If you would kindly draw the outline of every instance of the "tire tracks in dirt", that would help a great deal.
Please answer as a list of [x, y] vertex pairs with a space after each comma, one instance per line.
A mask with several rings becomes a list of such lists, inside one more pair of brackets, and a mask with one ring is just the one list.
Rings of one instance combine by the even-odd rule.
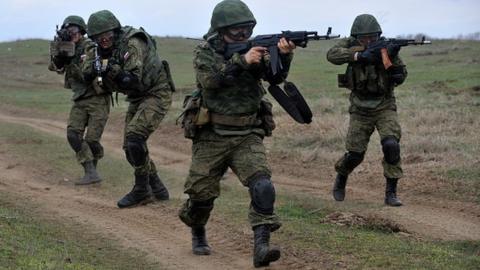
[[[454, 202], [437, 198], [404, 196], [405, 205], [399, 208], [385, 207], [375, 210], [375, 214], [394, 221], [399, 224], [410, 232], [431, 238], [446, 240], [480, 240], [480, 205], [472, 203]], [[326, 183], [316, 180], [314, 175], [309, 179], [295, 179], [286, 175], [274, 175], [274, 180], [277, 187], [288, 192], [301, 192], [324, 199], [331, 200], [331, 183]], [[149, 148], [150, 154], [159, 167], [167, 167], [184, 179], [188, 170], [191, 158], [188, 154], [173, 150], [150, 141]], [[25, 125], [40, 131], [59, 137], [65, 137], [65, 123], [47, 119], [13, 116], [0, 111], [0, 121]], [[383, 202], [383, 193], [382, 189], [370, 190], [358, 188], [348, 188], [349, 200], [359, 200], [364, 202], [378, 204]], [[106, 131], [103, 136], [102, 143], [108, 152], [118, 155], [123, 156], [124, 154], [119, 141], [120, 134]], [[369, 209], [364, 212], [373, 213]]]

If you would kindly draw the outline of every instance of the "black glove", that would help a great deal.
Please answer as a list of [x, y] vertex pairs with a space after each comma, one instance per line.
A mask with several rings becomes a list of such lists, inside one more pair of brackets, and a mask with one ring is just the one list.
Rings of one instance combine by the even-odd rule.
[[401, 47], [398, 45], [392, 44], [388, 44], [386, 48], [388, 53], [389, 57], [393, 57], [392, 58], [397, 56], [399, 52]]
[[53, 58], [53, 62], [58, 70], [62, 68], [66, 65], [70, 64], [72, 57], [60, 56], [56, 56]]
[[391, 80], [395, 85], [399, 85], [403, 83], [405, 81], [405, 77], [404, 70], [402, 66], [393, 66], [388, 70], [390, 70]]
[[378, 53], [374, 50], [371, 49], [367, 49], [362, 52], [359, 52], [357, 55], [357, 60], [362, 63], [369, 64], [373, 64], [377, 62], [378, 58]]

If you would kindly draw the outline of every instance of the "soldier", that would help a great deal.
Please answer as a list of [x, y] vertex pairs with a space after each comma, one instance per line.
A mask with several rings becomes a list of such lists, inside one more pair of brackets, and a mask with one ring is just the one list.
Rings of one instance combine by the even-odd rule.
[[86, 31], [86, 26], [84, 20], [78, 16], [73, 15], [65, 18], [60, 31], [66, 32], [68, 41], [74, 43], [75, 50], [74, 56], [70, 57], [61, 55], [52, 55], [49, 67], [50, 71], [56, 71], [60, 74], [65, 73], [65, 88], [73, 90], [73, 105], [70, 112], [67, 129], [67, 138], [71, 148], [75, 151], [78, 162], [84, 167], [85, 175], [78, 181], [74, 184], [81, 185], [86, 185], [96, 183], [102, 180], [96, 170], [98, 160], [102, 158], [104, 154], [103, 148], [100, 142], [101, 137], [108, 118], [110, 107], [110, 94], [106, 92], [97, 92], [93, 87], [91, 83], [86, 82], [83, 78], [81, 68], [81, 63], [85, 57], [85, 48], [93, 43], [91, 40], [84, 38]]
[[282, 82], [286, 77], [293, 54], [294, 44], [283, 39], [277, 44], [284, 70], [273, 76], [270, 69], [265, 47], [254, 47], [242, 55], [236, 53], [228, 60], [224, 55], [225, 44], [248, 41], [257, 22], [246, 4], [238, 0], [225, 0], [216, 5], [213, 11], [210, 30], [204, 37], [206, 42], [196, 47], [194, 54], [194, 65], [197, 86], [203, 99], [196, 123], [197, 131], [193, 138], [191, 167], [183, 190], [189, 197], [180, 211], [179, 216], [182, 221], [191, 228], [193, 253], [197, 255], [209, 255], [211, 251], [206, 239], [205, 226], [213, 209], [214, 201], [220, 194], [220, 179], [230, 167], [244, 186], [249, 188], [251, 199], [249, 221], [254, 232], [254, 254], [253, 261], [255, 267], [268, 266], [270, 262], [278, 260], [280, 256], [280, 249], [269, 247], [270, 233], [278, 229], [281, 225], [278, 217], [274, 212], [275, 191], [271, 179], [271, 172], [267, 163], [263, 137], [270, 134], [272, 129], [265, 117], [271, 114], [271, 104], [262, 99], [266, 92], [262, 86], [261, 79], [277, 83]]
[[336, 65], [348, 64], [345, 74], [339, 76], [339, 87], [345, 87], [351, 90], [350, 99], [350, 121], [346, 141], [346, 152], [335, 165], [337, 173], [333, 189], [333, 198], [338, 201], [343, 201], [345, 196], [345, 188], [348, 176], [363, 160], [368, 144], [371, 135], [376, 128], [379, 133], [384, 157], [382, 162], [384, 174], [386, 181], [385, 204], [391, 206], [402, 206], [401, 201], [397, 198], [396, 193], [398, 179], [403, 176], [400, 157], [400, 145], [401, 129], [398, 121], [396, 101], [393, 90], [396, 86], [402, 84], [407, 77], [407, 69], [398, 55], [400, 47], [393, 44], [387, 48], [388, 54], [392, 60], [393, 66], [386, 70], [383, 64], [379, 52], [368, 48], [368, 45], [381, 39], [382, 29], [373, 15], [363, 14], [356, 17], [351, 28], [351, 37], [341, 41], [327, 52], [327, 60]]
[[[167, 189], [159, 178], [155, 164], [150, 158], [147, 146], [147, 141], [149, 137], [158, 127], [171, 105], [174, 87], [167, 62], [161, 60], [157, 54], [155, 40], [141, 28], [137, 29], [129, 26], [122, 26], [116, 17], [109, 10], [103, 10], [92, 14], [88, 21], [88, 36], [98, 44], [98, 53], [102, 60], [102, 87], [108, 91], [118, 91], [126, 94], [129, 105], [125, 118], [124, 139], [123, 147], [127, 160], [134, 167], [135, 184], [132, 190], [116, 203], [119, 208], [129, 207], [150, 201], [151, 192], [157, 200], [169, 200], [169, 194]], [[83, 66], [84, 76], [89, 80], [100, 81], [94, 78], [98, 76], [95, 70], [95, 59], [94, 46], [87, 51], [87, 59]]]

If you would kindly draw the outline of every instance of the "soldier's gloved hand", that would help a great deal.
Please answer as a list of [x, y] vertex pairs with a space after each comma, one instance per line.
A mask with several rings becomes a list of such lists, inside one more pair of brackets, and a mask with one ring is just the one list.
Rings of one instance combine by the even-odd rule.
[[374, 50], [370, 49], [367, 49], [361, 52], [358, 52], [357, 57], [357, 61], [367, 64], [372, 64], [377, 62], [377, 58], [378, 58], [377, 54]]
[[122, 67], [118, 64], [117, 63], [113, 63], [109, 60], [107, 67], [105, 71], [105, 74], [112, 79], [118, 78], [117, 77], [122, 71]]
[[53, 58], [53, 62], [58, 69], [60, 69], [64, 67], [66, 65], [70, 64], [70, 63], [72, 59], [71, 57], [63, 56], [56, 56]]
[[404, 70], [402, 66], [392, 66], [389, 70], [390, 72], [391, 80], [395, 85], [399, 85], [403, 83], [405, 81], [405, 77]]
[[386, 48], [389, 56], [392, 57], [396, 57], [398, 54], [401, 48], [399, 45], [392, 44], [388, 44]]

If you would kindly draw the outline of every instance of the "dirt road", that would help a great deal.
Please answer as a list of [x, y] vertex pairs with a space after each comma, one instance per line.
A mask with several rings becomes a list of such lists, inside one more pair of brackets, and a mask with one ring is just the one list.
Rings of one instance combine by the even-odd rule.
[[[114, 203], [118, 198], [102, 197], [94, 187], [77, 188], [69, 184], [61, 184], [53, 185], [47, 181], [48, 173], [38, 174], [43, 168], [30, 168], [28, 164], [16, 163], [7, 158], [8, 154], [3, 151], [0, 155], [0, 191], [10, 193], [20, 199], [25, 199], [39, 206], [40, 212], [44, 215], [71, 219], [118, 241], [125, 247], [138, 249], [146, 253], [149, 259], [171, 269], [251, 269], [251, 231], [246, 231], [240, 235], [233, 236], [228, 232], [227, 225], [217, 216], [209, 225], [209, 239], [214, 249], [214, 254], [207, 259], [192, 255], [188, 230], [177, 218], [177, 209], [170, 203], [162, 204], [158, 203], [132, 209], [117, 209]], [[399, 208], [382, 207], [375, 214], [398, 223], [408, 231], [420, 236], [448, 240], [480, 240], [480, 210], [478, 205], [444, 200], [439, 203], [432, 204], [428, 197], [417, 199], [405, 196], [404, 201], [406, 205]], [[275, 182], [281, 192], [299, 191], [325, 199], [330, 199], [330, 183], [324, 183], [310, 179], [295, 180], [287, 175], [274, 175]], [[180, 152], [168, 147], [161, 146], [154, 143], [149, 146], [152, 157], [158, 162], [159, 167], [166, 166], [183, 178], [188, 170], [190, 159], [188, 153]], [[65, 134], [65, 124], [59, 121], [11, 115], [7, 112], [0, 112], [0, 121], [28, 126], [42, 132], [63, 138]], [[102, 142], [107, 152], [123, 156], [119, 133], [105, 132]], [[272, 269], [301, 269], [310, 266], [300, 262], [299, 258], [287, 252]], [[366, 202], [378, 202], [382, 191], [355, 188], [350, 199]], [[469, 209], [462, 212], [458, 209]], [[34, 177], [42, 174], [42, 178]]]

